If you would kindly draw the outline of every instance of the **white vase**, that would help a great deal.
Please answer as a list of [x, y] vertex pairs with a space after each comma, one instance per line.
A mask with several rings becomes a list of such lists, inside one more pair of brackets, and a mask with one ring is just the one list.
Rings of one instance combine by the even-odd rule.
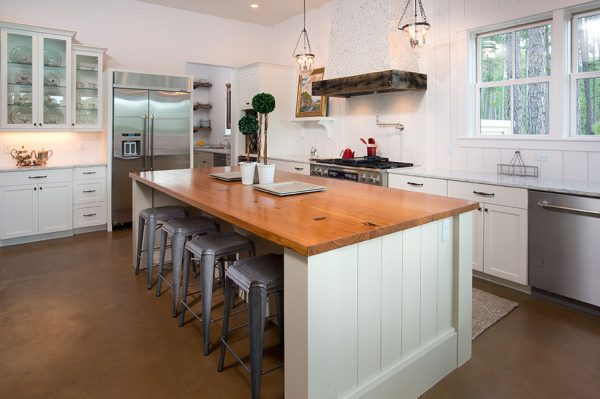
[[240, 162], [239, 164], [241, 172], [242, 182], [243, 185], [251, 185], [254, 183], [255, 177], [256, 166], [257, 162]]
[[273, 183], [274, 179], [275, 169], [275, 164], [258, 164], [257, 167], [258, 168], [259, 182], [261, 184], [269, 184]]

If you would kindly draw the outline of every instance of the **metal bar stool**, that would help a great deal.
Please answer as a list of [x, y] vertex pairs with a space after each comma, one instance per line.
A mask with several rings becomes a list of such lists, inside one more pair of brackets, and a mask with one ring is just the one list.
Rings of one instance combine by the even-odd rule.
[[[172, 288], [172, 316], [176, 318], [178, 310], [180, 282], [181, 280], [181, 267], [186, 241], [190, 240], [193, 236], [219, 231], [221, 227], [213, 220], [204, 216], [193, 216], [182, 219], [178, 219], [163, 223], [161, 229], [160, 246], [159, 269], [156, 296], [159, 296], [161, 292], [161, 282], [164, 281]], [[171, 239], [172, 261], [172, 282], [169, 282], [164, 276], [164, 262], [167, 240], [170, 235]]]
[[[225, 274], [225, 295], [223, 325], [221, 340], [221, 350], [218, 368], [219, 372], [223, 371], [226, 348], [230, 351], [238, 362], [251, 374], [252, 398], [259, 398], [261, 379], [262, 375], [284, 366], [282, 364], [265, 371], [262, 371], [264, 327], [266, 313], [267, 295], [278, 294], [277, 303], [277, 323], [280, 329], [280, 336], [283, 344], [283, 332], [284, 328], [283, 311], [283, 255], [270, 254], [238, 261], [228, 268]], [[248, 303], [250, 346], [250, 369], [240, 358], [227, 341], [229, 331], [228, 327], [233, 296], [232, 284], [235, 284], [248, 295]]]
[[[208, 355], [210, 347], [210, 323], [215, 320], [211, 318], [214, 271], [217, 259], [235, 256], [245, 252], [251, 257], [255, 256], [255, 246], [253, 240], [234, 232], [226, 232], [224, 233], [210, 233], [193, 239], [187, 242], [183, 270], [183, 291], [181, 303], [182, 307], [179, 323], [180, 327], [184, 325], [186, 309], [190, 311], [194, 317], [203, 322], [204, 348], [204, 356]], [[189, 282], [190, 260], [192, 254], [196, 260], [200, 259], [200, 270], [202, 309], [202, 317], [196, 314], [187, 302]], [[223, 281], [225, 277], [224, 260], [220, 260], [220, 277]]]
[[[151, 289], [152, 279], [152, 273], [154, 250], [155, 230], [160, 227], [166, 221], [178, 219], [186, 217], [186, 209], [182, 206], [161, 206], [163, 207], [148, 208], [141, 211], [138, 220], [138, 231], [135, 275], [139, 274], [142, 253], [147, 251], [147, 259], [146, 263], [147, 269], [147, 289]], [[146, 250], [142, 250], [144, 235], [144, 230], [146, 230]]]

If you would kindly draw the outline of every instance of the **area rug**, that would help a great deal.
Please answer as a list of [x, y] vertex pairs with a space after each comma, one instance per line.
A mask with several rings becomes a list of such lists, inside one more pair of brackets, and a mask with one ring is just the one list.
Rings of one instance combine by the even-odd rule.
[[508, 314], [518, 306], [518, 303], [494, 295], [475, 288], [473, 288], [472, 301], [472, 341], [483, 332]]

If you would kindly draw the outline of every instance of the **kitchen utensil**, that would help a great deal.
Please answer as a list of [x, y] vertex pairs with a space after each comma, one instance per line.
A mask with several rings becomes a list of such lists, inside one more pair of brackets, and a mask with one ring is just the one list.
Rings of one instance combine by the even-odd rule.
[[28, 152], [23, 145], [20, 150], [12, 149], [10, 154], [17, 162], [16, 166], [19, 167], [30, 166], [33, 164], [32, 160], [35, 156], [35, 151]]
[[351, 149], [347, 148], [342, 151], [341, 156], [342, 159], [349, 159], [354, 158], [355, 154]]
[[34, 150], [36, 161], [36, 165], [46, 165], [48, 161], [51, 157], [53, 155], [53, 151], [51, 150], [44, 150], [44, 148], [40, 149], [42, 150], [37, 151], [37, 154]]
[[44, 52], [44, 65], [47, 66], [55, 67], [63, 65], [62, 64], [62, 58], [58, 52], [52, 49], [45, 49]]
[[9, 55], [10, 62], [25, 64], [31, 64], [32, 60], [32, 52], [31, 48], [24, 46], [19, 46], [12, 49]]
[[362, 138], [360, 138], [360, 142], [361, 140], [365, 145], [369, 144]]

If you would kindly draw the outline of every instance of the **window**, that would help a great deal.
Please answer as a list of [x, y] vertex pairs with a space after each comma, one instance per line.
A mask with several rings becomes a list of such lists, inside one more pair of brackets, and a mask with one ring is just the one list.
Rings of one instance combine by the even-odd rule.
[[549, 133], [551, 57], [551, 23], [546, 22], [533, 25], [519, 27], [508, 30], [477, 35], [477, 82], [476, 86], [477, 122], [477, 131], [482, 135], [544, 135]]
[[572, 39], [573, 43], [572, 66], [572, 78], [571, 87], [573, 106], [571, 114], [573, 118], [572, 129], [578, 135], [600, 135], [600, 11], [596, 10], [590, 13], [575, 15], [572, 22]]

